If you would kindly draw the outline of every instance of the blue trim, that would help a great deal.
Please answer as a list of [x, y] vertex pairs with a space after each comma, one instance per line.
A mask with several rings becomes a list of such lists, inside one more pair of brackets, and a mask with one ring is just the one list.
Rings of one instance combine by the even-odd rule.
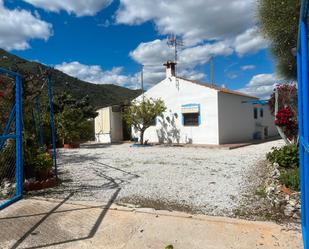
[[22, 199], [22, 195], [18, 195], [20, 196], [16, 196], [4, 202], [0, 205], [0, 210], [2, 210], [7, 207], [21, 199]]
[[[11, 134], [7, 134], [9, 135], [1, 135], [0, 138], [1, 142], [3, 140], [11, 139], [15, 139], [18, 137], [14, 134], [15, 135]], [[0, 151], [2, 148], [1, 146]]]
[[[181, 108], [196, 108], [197, 106], [198, 110], [198, 115], [199, 113], [198, 120], [198, 126], [202, 125], [201, 124], [201, 106], [200, 104], [190, 103], [191, 104], [186, 104], [181, 106]], [[184, 127], [184, 113], [181, 113], [182, 120], [182, 124]]]
[[247, 101], [242, 101], [242, 103], [249, 103], [255, 105], [257, 104], [262, 105], [268, 105], [268, 100], [249, 100]]
[[21, 79], [21, 75], [15, 72], [7, 70], [8, 69], [0, 68], [0, 74], [7, 74], [13, 77], [20, 77]]
[[22, 150], [22, 100], [22, 88], [21, 84], [22, 84], [20, 76], [16, 76], [16, 95], [15, 93], [16, 101], [16, 171], [15, 175], [16, 179], [16, 196], [21, 197], [23, 193], [23, 171]]
[[52, 133], [53, 154], [54, 164], [54, 172], [57, 179], [58, 179], [58, 175], [57, 160], [56, 142], [56, 140], [55, 135], [56, 137], [55, 126], [54, 116], [53, 107], [53, 101], [52, 86], [52, 82], [50, 76], [48, 78], [48, 94], [49, 98], [50, 114], [51, 125]]
[[309, 209], [309, 199], [307, 187], [309, 178], [309, 143], [308, 145], [309, 137], [309, 103], [308, 98], [309, 92], [308, 83], [308, 29], [307, 22], [308, 18], [309, 0], [302, 0], [301, 5], [297, 50], [297, 63], [298, 85], [298, 113], [299, 133], [300, 147], [299, 145], [300, 159], [300, 171], [301, 203], [301, 211], [302, 231], [303, 235], [304, 249], [308, 249], [309, 247], [308, 227], [309, 217], [308, 213]]

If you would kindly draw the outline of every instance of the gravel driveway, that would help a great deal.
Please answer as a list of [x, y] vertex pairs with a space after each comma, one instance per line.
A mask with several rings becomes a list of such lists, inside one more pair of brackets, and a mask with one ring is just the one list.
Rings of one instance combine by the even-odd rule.
[[62, 198], [73, 192], [73, 199], [82, 200], [107, 201], [111, 200], [120, 203], [127, 203], [147, 207], [151, 207], [159, 209], [168, 209], [207, 214], [231, 216], [258, 181], [252, 175], [259, 170], [260, 162], [265, 159], [265, 154], [274, 146], [283, 145], [281, 140], [230, 150], [184, 147], [165, 147], [161, 146], [147, 147], [132, 147], [128, 144], [116, 145], [86, 146], [85, 148], [60, 151], [60, 163], [59, 167], [63, 184], [56, 188], [42, 193], [46, 197]]

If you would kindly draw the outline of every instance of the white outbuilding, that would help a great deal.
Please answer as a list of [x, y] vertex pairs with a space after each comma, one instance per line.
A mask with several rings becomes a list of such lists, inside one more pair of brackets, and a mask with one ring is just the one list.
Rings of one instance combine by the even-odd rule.
[[[161, 99], [163, 100], [167, 108], [163, 118], [157, 116], [155, 124], [146, 130], [144, 136], [144, 140], [150, 143], [210, 144], [213, 145], [248, 142], [254, 139], [262, 139], [277, 136], [277, 130], [274, 124], [274, 119], [267, 104], [255, 97], [239, 92], [216, 86], [217, 85], [203, 83], [175, 76], [175, 63], [169, 61], [165, 64], [166, 68], [166, 78], [150, 89], [144, 94], [146, 98]], [[133, 130], [132, 136], [139, 139], [139, 133]], [[139, 96], [136, 100], [141, 100], [143, 96]]]
[[103, 143], [117, 143], [123, 141], [123, 127], [121, 110], [121, 106], [111, 106], [103, 108], [97, 110], [98, 115], [95, 119], [95, 138], [96, 142]]

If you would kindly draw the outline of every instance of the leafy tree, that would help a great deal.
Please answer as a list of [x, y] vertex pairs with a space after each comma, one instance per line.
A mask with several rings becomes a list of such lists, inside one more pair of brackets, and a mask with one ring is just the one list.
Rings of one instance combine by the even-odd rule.
[[273, 54], [277, 60], [277, 67], [278, 73], [285, 77], [289, 79], [295, 79], [297, 74], [296, 58], [291, 51], [296, 48], [297, 44], [298, 30], [298, 25], [300, 9], [300, 0], [259, 0], [258, 9], [258, 14], [260, 21], [261, 30], [265, 34], [266, 38], [270, 40], [271, 44], [271, 49]]
[[144, 145], [144, 133], [148, 127], [152, 126], [154, 121], [157, 116], [161, 116], [166, 109], [164, 102], [160, 99], [154, 99], [150, 98], [150, 99], [145, 98], [141, 101], [133, 101], [131, 105], [125, 109], [123, 117], [129, 125], [133, 126], [136, 130], [140, 132], [140, 143]]
[[57, 98], [57, 102], [53, 104], [56, 113], [57, 131], [59, 137], [66, 143], [72, 144], [78, 141], [82, 138], [86, 138], [84, 132], [88, 133], [89, 127], [88, 119], [94, 119], [97, 115], [93, 107], [90, 105], [88, 95], [80, 100], [77, 100], [69, 94], [65, 93]]

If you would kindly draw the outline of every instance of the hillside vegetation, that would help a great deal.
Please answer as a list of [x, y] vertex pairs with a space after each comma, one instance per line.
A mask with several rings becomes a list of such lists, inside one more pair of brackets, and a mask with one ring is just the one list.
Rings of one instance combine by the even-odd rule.
[[[111, 84], [94, 84], [80, 80], [74, 77], [72, 77], [56, 69], [52, 69], [53, 88], [55, 96], [65, 92], [67, 92], [76, 98], [80, 99], [88, 95], [91, 104], [96, 108], [98, 108], [115, 104], [120, 104], [129, 101], [137, 96], [142, 92], [139, 90], [133, 90], [115, 85]], [[39, 68], [46, 69], [48, 66], [35, 62], [26, 60], [12, 54], [0, 48], [0, 67], [5, 68], [11, 70], [15, 70], [16, 66], [24, 71], [34, 74], [39, 73]], [[33, 91], [37, 91], [34, 88]]]

